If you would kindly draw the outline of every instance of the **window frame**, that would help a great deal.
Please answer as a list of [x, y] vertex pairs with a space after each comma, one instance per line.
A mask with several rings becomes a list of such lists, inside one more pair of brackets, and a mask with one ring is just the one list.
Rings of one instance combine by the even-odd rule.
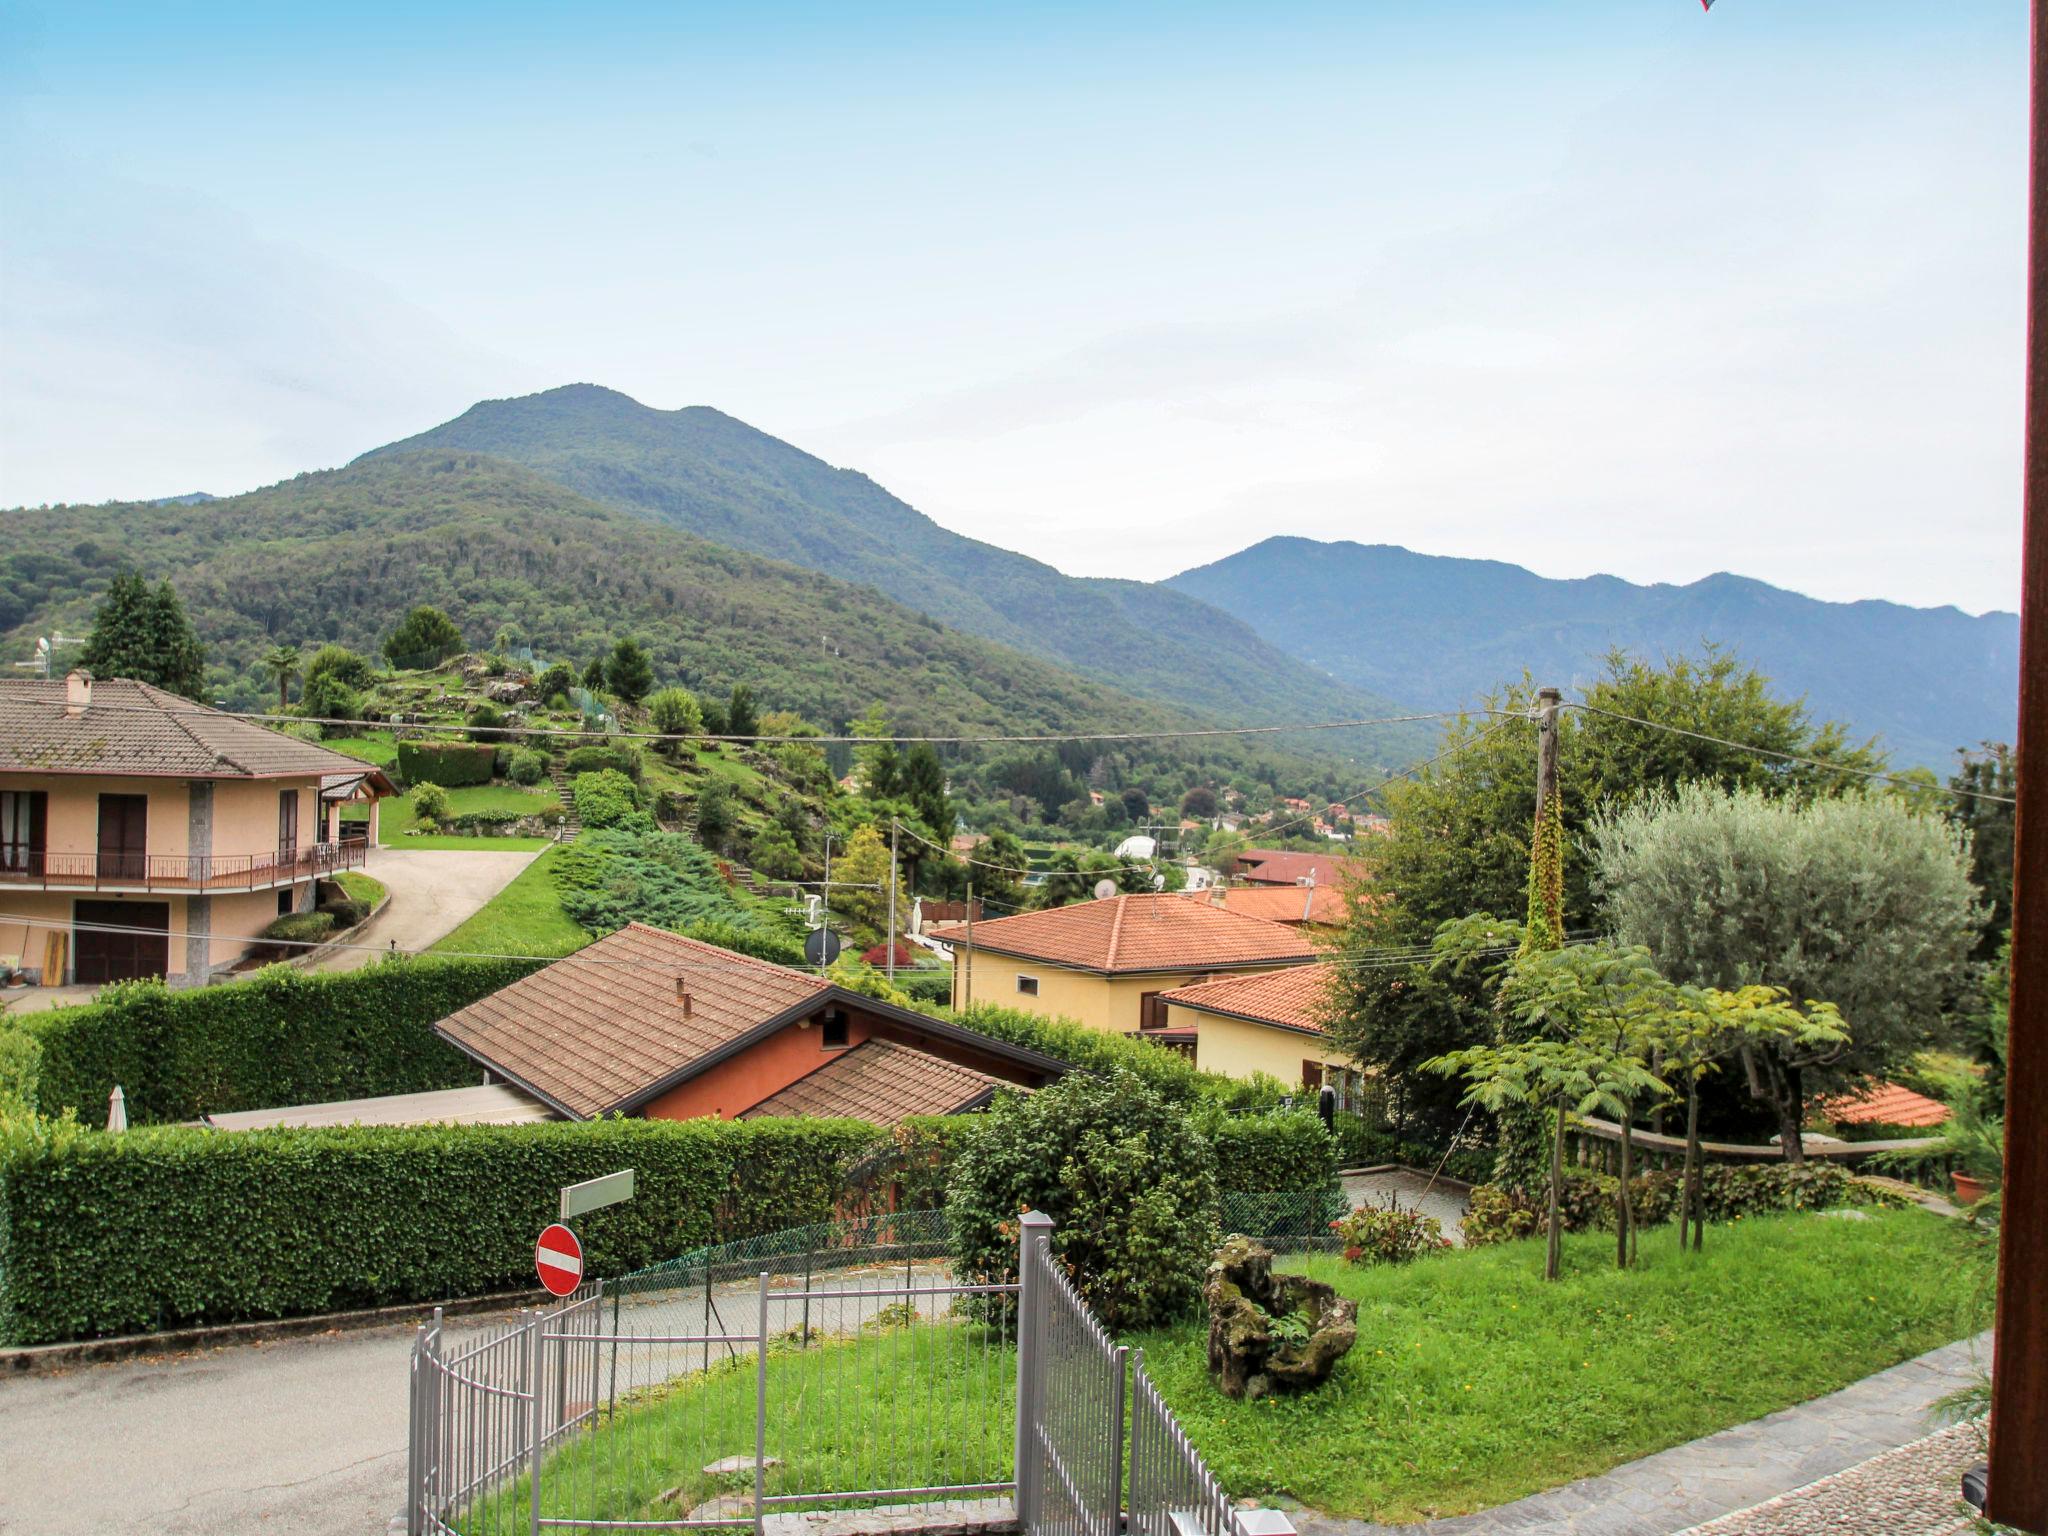
[[1019, 995], [1035, 997], [1040, 996], [1040, 977], [1018, 972], [1015, 977], [1016, 990]]

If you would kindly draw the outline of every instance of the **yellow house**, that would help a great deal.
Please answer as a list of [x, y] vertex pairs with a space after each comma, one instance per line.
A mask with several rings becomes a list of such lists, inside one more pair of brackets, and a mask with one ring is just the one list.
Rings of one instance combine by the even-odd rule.
[[1198, 1068], [1242, 1079], [1260, 1073], [1314, 1090], [1328, 1080], [1337, 1090], [1341, 1107], [1350, 1107], [1363, 1086], [1355, 1064], [1329, 1042], [1323, 1025], [1331, 971], [1323, 965], [1218, 979], [1173, 990], [1164, 995], [1166, 1018], [1162, 1041], [1191, 1052]]
[[1165, 994], [1215, 976], [1306, 965], [1317, 956], [1313, 942], [1296, 928], [1237, 913], [1175, 893], [1117, 896], [973, 924], [955, 925], [934, 934], [954, 946], [953, 1006], [981, 1003], [1011, 1007], [1051, 1017], [1065, 1017], [1105, 1032], [1133, 1034], [1161, 1031], [1167, 1024]]
[[[98, 983], [153, 975], [186, 985], [203, 983], [244, 957], [263, 928], [284, 913], [312, 908], [318, 879], [362, 865], [375, 841], [376, 797], [393, 789], [382, 773], [362, 762], [135, 681], [94, 679], [81, 669], [62, 679], [0, 679], [0, 959], [38, 981]], [[339, 807], [350, 800], [371, 802], [369, 842], [340, 842]]]

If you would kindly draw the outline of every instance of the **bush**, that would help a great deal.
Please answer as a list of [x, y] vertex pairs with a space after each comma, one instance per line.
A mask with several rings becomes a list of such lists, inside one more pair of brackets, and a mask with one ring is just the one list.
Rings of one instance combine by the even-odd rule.
[[705, 941], [783, 963], [802, 964], [800, 941], [786, 921], [741, 905], [713, 860], [697, 843], [680, 834], [619, 828], [589, 832], [553, 855], [551, 874], [565, 911], [574, 922], [593, 933], [609, 933], [634, 920], [682, 932]]
[[556, 662], [546, 667], [536, 678], [534, 687], [537, 696], [548, 702], [550, 708], [558, 707], [552, 701], [559, 696], [565, 699], [577, 685], [576, 671], [566, 663]]
[[[1777, 1162], [1747, 1166], [1710, 1164], [1701, 1169], [1702, 1205], [1707, 1221], [1721, 1222], [1766, 1213], [1886, 1203], [1888, 1197], [1835, 1163], [1813, 1161], [1799, 1167]], [[1490, 1185], [1474, 1189], [1462, 1229], [1468, 1246], [1507, 1241], [1544, 1232], [1547, 1220], [1546, 1192], [1525, 1193]], [[1567, 1169], [1561, 1202], [1561, 1223], [1567, 1232], [1613, 1229], [1618, 1181], [1610, 1175]], [[1682, 1174], [1676, 1169], [1654, 1171], [1631, 1179], [1631, 1197], [1637, 1223], [1646, 1227], [1677, 1219]]]
[[353, 928], [366, 919], [370, 911], [370, 904], [349, 898], [338, 898], [320, 903], [317, 911], [332, 918], [334, 928], [338, 930]]
[[330, 677], [347, 689], [358, 690], [369, 687], [374, 679], [374, 668], [367, 658], [339, 644], [329, 643], [321, 645], [306, 664], [304, 672], [305, 684], [309, 689], [316, 679]]
[[[142, 1128], [116, 1138], [61, 1122], [19, 1120], [0, 1126], [0, 1341], [19, 1344], [532, 1289], [532, 1233], [555, 1209], [558, 1187], [630, 1166], [637, 1170], [637, 1198], [577, 1220], [589, 1272], [606, 1276], [672, 1257], [692, 1247], [830, 1219], [848, 1162], [874, 1143], [875, 1129], [859, 1122], [767, 1119], [741, 1122], [613, 1120], [582, 1124], [287, 1130], [227, 1134], [183, 1127]], [[194, 1233], [232, 1233], [233, 1241], [194, 1242]]]
[[294, 944], [317, 943], [329, 936], [335, 928], [335, 920], [332, 914], [315, 910], [281, 915], [264, 927], [260, 936], [272, 940], [289, 941]]
[[409, 797], [411, 807], [416, 821], [422, 825], [437, 824], [447, 819], [451, 813], [451, 801], [445, 789], [434, 781], [417, 782]]
[[330, 672], [307, 677], [301, 689], [300, 709], [303, 714], [321, 720], [352, 721], [362, 716], [364, 706], [360, 693], [341, 679], [336, 673]]
[[1434, 1173], [1440, 1171], [1463, 1183], [1478, 1185], [1492, 1179], [1498, 1151], [1488, 1136], [1466, 1137], [1448, 1150], [1443, 1144], [1405, 1140], [1389, 1128], [1373, 1125], [1357, 1115], [1339, 1114], [1334, 1127], [1340, 1168], [1354, 1168], [1394, 1164]]
[[[480, 701], [469, 713], [469, 740], [473, 743], [496, 743], [503, 734], [499, 728], [504, 724], [505, 715], [495, 704]], [[493, 757], [493, 769], [497, 767], [498, 752], [494, 748]]]
[[[645, 702], [654, 732], [669, 736], [686, 736], [700, 734], [705, 729], [702, 711], [694, 695], [679, 686], [657, 691]], [[671, 756], [678, 756], [684, 745], [680, 742], [664, 742], [660, 748]]]
[[791, 834], [777, 823], [767, 823], [754, 835], [748, 851], [748, 861], [755, 870], [772, 878], [799, 879], [805, 874], [805, 864], [800, 850]]
[[404, 740], [398, 743], [395, 764], [399, 777], [409, 784], [430, 782], [448, 787], [462, 787], [485, 784], [491, 780], [495, 757], [494, 749], [490, 745], [457, 742]]
[[1252, 1192], [1307, 1191], [1335, 1188], [1336, 1159], [1334, 1143], [1316, 1114], [1305, 1110], [1279, 1111], [1261, 1114], [1227, 1115], [1210, 1110], [1198, 1117], [1198, 1127], [1214, 1149], [1219, 1185], [1223, 1190]]
[[566, 755], [565, 766], [571, 776], [606, 771], [615, 771], [636, 782], [641, 777], [642, 763], [638, 753], [625, 748], [593, 744], [574, 748]]
[[1216, 1236], [1218, 1195], [1213, 1153], [1183, 1115], [1131, 1073], [1119, 1070], [1104, 1077], [1075, 1072], [1029, 1096], [1001, 1093], [979, 1132], [966, 1138], [955, 1161], [946, 1204], [960, 1250], [956, 1270], [972, 1284], [1014, 1280], [1018, 1216], [1025, 1211], [1042, 1211], [1056, 1222], [1051, 1247], [1097, 1316], [1112, 1331], [1149, 1327], [1179, 1314], [1197, 1294]]
[[515, 784], [530, 787], [539, 783], [548, 776], [548, 757], [544, 752], [530, 748], [519, 748], [512, 753], [507, 768], [507, 775]]
[[585, 828], [602, 829], [617, 826], [636, 813], [638, 808], [633, 786], [624, 774], [609, 769], [581, 773], [574, 778], [572, 793], [577, 816]]
[[450, 1088], [476, 1081], [476, 1066], [431, 1032], [434, 1022], [537, 969], [533, 961], [420, 958], [388, 961], [346, 973], [313, 974], [282, 966], [267, 968], [248, 981], [173, 991], [159, 981], [121, 983], [103, 989], [93, 1003], [29, 1015], [0, 1030], [0, 1040], [17, 1033], [34, 1040], [40, 1054], [39, 1110], [50, 1116], [72, 1107], [89, 1119], [102, 1114], [112, 1087], [122, 1085], [130, 1115], [137, 1123], [196, 1119], [205, 1114]]
[[1437, 1219], [1390, 1203], [1385, 1206], [1362, 1206], [1331, 1223], [1346, 1259], [1355, 1265], [1405, 1264], [1424, 1254], [1439, 1252], [1452, 1246]]

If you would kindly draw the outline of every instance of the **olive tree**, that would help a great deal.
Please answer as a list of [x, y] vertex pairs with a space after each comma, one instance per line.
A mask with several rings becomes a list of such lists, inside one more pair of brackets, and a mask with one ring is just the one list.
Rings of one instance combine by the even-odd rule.
[[1652, 795], [1597, 815], [1590, 828], [1594, 878], [1617, 939], [1649, 948], [1671, 981], [1729, 991], [1754, 986], [1780, 988], [1794, 1000], [1824, 1000], [1838, 1006], [1848, 1038], [1810, 1032], [1744, 1041], [1736, 1051], [1750, 1095], [1772, 1107], [1787, 1161], [1803, 1162], [1800, 1132], [1806, 1098], [1890, 1073], [1930, 1042], [1945, 1012], [1967, 987], [1982, 914], [1970, 878], [1968, 837], [1951, 824], [1887, 797], [1859, 795], [1801, 803], [1751, 789], [1695, 784]]

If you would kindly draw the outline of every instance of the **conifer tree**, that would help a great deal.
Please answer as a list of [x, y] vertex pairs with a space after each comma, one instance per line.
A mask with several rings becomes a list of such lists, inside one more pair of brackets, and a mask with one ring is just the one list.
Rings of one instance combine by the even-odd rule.
[[200, 699], [204, 688], [204, 651], [175, 591], [166, 579], [152, 589], [137, 571], [116, 574], [95, 616], [92, 631], [79, 662], [96, 676], [126, 678], [148, 683], [188, 698]]

